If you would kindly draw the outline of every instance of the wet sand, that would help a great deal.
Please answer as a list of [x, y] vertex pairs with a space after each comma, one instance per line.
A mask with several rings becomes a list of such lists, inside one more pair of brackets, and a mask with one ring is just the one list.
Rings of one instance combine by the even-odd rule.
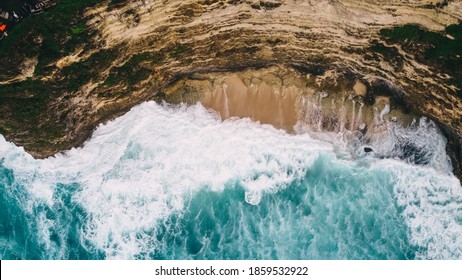
[[414, 117], [403, 112], [392, 104], [390, 97], [382, 95], [374, 95], [375, 101], [373, 105], [367, 105], [364, 100], [367, 88], [364, 84], [357, 82], [348, 87], [335, 91], [326, 92], [316, 87], [315, 81], [290, 69], [274, 67], [233, 73], [219, 73], [197, 74], [176, 83], [165, 91], [168, 103], [182, 103], [193, 104], [200, 102], [206, 107], [217, 112], [222, 120], [234, 117], [249, 118], [253, 121], [272, 125], [289, 133], [304, 131], [319, 132], [329, 131], [334, 132], [357, 131], [368, 134], [380, 134], [387, 131], [389, 119], [393, 118], [405, 125], [409, 125]]
[[297, 115], [296, 106], [297, 97], [299, 94], [297, 87], [285, 87], [277, 90], [263, 81], [258, 85], [252, 84], [247, 87], [239, 77], [236, 76], [225, 79], [223, 83], [212, 91], [204, 93], [203, 97], [201, 101], [203, 105], [218, 112], [222, 119], [226, 119], [232, 117], [239, 117], [243, 118], [247, 117], [254, 121], [258, 121], [264, 124], [270, 124], [278, 128], [291, 132], [298, 119]]

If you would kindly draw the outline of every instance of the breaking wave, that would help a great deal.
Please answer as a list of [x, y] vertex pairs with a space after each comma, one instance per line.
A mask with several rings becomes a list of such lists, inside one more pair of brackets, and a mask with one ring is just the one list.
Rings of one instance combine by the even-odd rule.
[[[0, 214], [0, 259], [458, 259], [462, 258], [462, 189], [459, 182], [451, 173], [445, 150], [445, 141], [433, 124], [424, 120], [410, 128], [394, 127], [392, 136], [380, 142], [369, 141], [372, 153], [366, 152], [360, 144], [351, 149], [352, 141], [324, 141], [305, 132], [295, 135], [244, 119], [229, 119], [222, 122], [217, 115], [201, 106], [169, 106], [148, 102], [134, 108], [124, 116], [98, 128], [84, 146], [43, 160], [35, 160], [22, 149], [0, 137], [0, 182], [2, 210]], [[416, 154], [422, 161], [416, 161]]]

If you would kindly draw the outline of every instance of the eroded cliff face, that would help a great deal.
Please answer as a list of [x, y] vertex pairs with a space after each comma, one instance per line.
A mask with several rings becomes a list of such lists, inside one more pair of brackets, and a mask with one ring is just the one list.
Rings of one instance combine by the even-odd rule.
[[[222, 101], [226, 97], [242, 103], [232, 115], [247, 116], [279, 126], [289, 131], [293, 123], [300, 119], [300, 112], [286, 106], [282, 113], [272, 114], [280, 104], [295, 102], [295, 108], [302, 97], [327, 92], [332, 99], [344, 100], [348, 96], [371, 108], [387, 99], [392, 114], [426, 116], [438, 123], [447, 136], [456, 174], [461, 174], [462, 118], [461, 90], [458, 86], [454, 72], [449, 72], [436, 63], [422, 59], [419, 49], [432, 47], [405, 41], [401, 44], [388, 40], [381, 30], [409, 24], [416, 24], [449, 40], [457, 40], [445, 29], [452, 24], [458, 24], [462, 19], [462, 1], [427, 1], [327, 0], [311, 1], [293, 0], [275, 1], [204, 0], [176, 1], [145, 0], [141, 1], [103, 1], [88, 9], [71, 23], [71, 29], [84, 23], [86, 39], [70, 44], [73, 36], [61, 38], [61, 44], [67, 46], [48, 62], [42, 64], [44, 39], [29, 33], [29, 40], [34, 40], [37, 51], [23, 56], [13, 55], [9, 62], [20, 67], [11, 66], [0, 73], [3, 82], [2, 97], [8, 101], [1, 104], [0, 131], [9, 140], [23, 146], [36, 157], [44, 157], [84, 142], [96, 125], [121, 114], [142, 101], [151, 99], [194, 102], [199, 101], [223, 114]], [[15, 113], [18, 95], [23, 103], [38, 97], [33, 89], [38, 86], [46, 88], [48, 92], [36, 116], [25, 113], [24, 117], [37, 117], [39, 132], [24, 124], [24, 119]], [[258, 71], [283, 72], [299, 78], [282, 79], [278, 86], [285, 102], [264, 95], [272, 90], [265, 78], [258, 79]], [[270, 111], [254, 111], [244, 106], [252, 102], [266, 104]], [[225, 94], [224, 84], [234, 88]], [[361, 125], [353, 121], [352, 127]], [[404, 123], [409, 117], [401, 117]]]

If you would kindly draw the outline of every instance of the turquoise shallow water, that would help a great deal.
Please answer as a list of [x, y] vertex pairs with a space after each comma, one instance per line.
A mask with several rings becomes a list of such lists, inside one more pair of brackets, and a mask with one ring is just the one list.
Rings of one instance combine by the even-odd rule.
[[414, 259], [417, 248], [410, 244], [407, 238], [408, 229], [400, 215], [401, 210], [392, 199], [391, 178], [386, 174], [375, 174], [374, 182], [368, 184], [370, 173], [359, 174], [355, 179], [338, 181], [345, 173], [353, 171], [341, 166], [332, 166], [330, 160], [320, 157], [305, 178], [293, 183], [286, 189], [276, 194], [266, 195], [257, 207], [243, 202], [244, 192], [238, 185], [226, 189], [223, 193], [218, 194], [208, 191], [199, 191], [192, 199], [185, 212], [181, 217], [175, 216], [169, 218], [167, 223], [161, 227], [156, 237], [164, 246], [153, 254], [152, 258], [158, 258], [241, 259]]
[[[387, 173], [359, 170], [352, 170], [346, 166], [332, 165], [328, 158], [320, 157], [304, 178], [297, 180], [278, 193], [265, 195], [257, 206], [245, 202], [245, 192], [238, 182], [230, 183], [221, 193], [202, 189], [190, 196], [183, 212], [169, 216], [160, 223], [152, 223], [156, 226], [133, 232], [139, 240], [146, 243], [142, 251], [132, 257], [137, 258], [174, 259], [365, 259], [414, 259], [417, 248], [411, 245], [407, 239], [408, 229], [400, 216], [402, 209], [394, 201], [392, 184], [394, 180]], [[2, 259], [39, 259], [58, 258], [83, 259], [106, 258], [104, 251], [99, 251], [89, 243], [80, 244], [83, 237], [80, 233], [88, 222], [88, 213], [71, 199], [79, 189], [78, 185], [58, 185], [53, 196], [54, 206], [38, 203], [29, 211], [23, 207], [30, 198], [20, 186], [14, 184], [14, 175], [10, 170], [2, 168], [2, 205], [8, 205], [6, 212], [1, 212]], [[44, 225], [38, 225], [37, 217], [42, 217], [48, 224], [49, 240], [44, 242], [36, 231]], [[351, 179], [339, 180], [347, 174], [349, 178], [352, 171], [358, 173]], [[16, 190], [13, 194], [6, 190]]]
[[45, 160], [34, 160], [22, 150], [0, 137], [0, 259], [458, 259], [462, 258], [462, 193], [459, 181], [446, 170], [431, 166], [418, 166], [395, 159], [378, 159], [368, 156], [352, 158], [340, 147], [302, 135], [288, 135], [283, 132], [245, 120], [218, 121], [215, 116], [200, 106], [174, 108], [145, 103], [113, 122], [99, 128], [83, 148], [75, 149]]

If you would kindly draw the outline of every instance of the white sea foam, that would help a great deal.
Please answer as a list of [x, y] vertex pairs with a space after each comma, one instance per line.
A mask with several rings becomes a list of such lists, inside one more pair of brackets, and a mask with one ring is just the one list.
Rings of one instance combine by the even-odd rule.
[[[221, 123], [218, 117], [200, 105], [173, 107], [148, 102], [134, 108], [124, 116], [99, 127], [83, 148], [74, 149], [44, 160], [35, 160], [21, 149], [0, 137], [0, 153], [4, 166], [13, 170], [16, 180], [27, 187], [32, 197], [52, 205], [54, 191], [58, 183], [66, 184], [79, 183], [82, 189], [72, 197], [91, 216], [84, 231], [84, 238], [106, 253], [107, 258], [131, 258], [146, 249], [145, 240], [136, 237], [140, 232], [154, 228], [167, 217], [175, 213], [180, 214], [188, 204], [192, 193], [204, 188], [219, 192], [238, 181], [245, 187], [245, 202], [258, 205], [263, 195], [279, 191], [296, 179], [302, 178], [321, 152], [333, 156], [338, 153], [331, 144], [310, 138], [307, 134], [291, 135], [267, 125], [260, 125], [245, 119], [230, 119]], [[461, 258], [462, 238], [461, 218], [462, 208], [462, 194], [460, 184], [452, 175], [443, 174], [429, 167], [420, 167], [393, 160], [367, 159], [372, 168], [396, 174], [395, 191], [399, 205], [405, 208], [403, 215], [410, 230], [410, 240], [416, 246], [424, 248], [421, 258]], [[356, 162], [348, 161], [348, 165], [354, 166]], [[28, 207], [32, 212], [33, 202]]]
[[30, 192], [51, 204], [53, 189], [57, 182], [66, 183], [79, 182], [83, 189], [74, 197], [93, 217], [86, 231], [88, 239], [107, 252], [108, 256], [125, 258], [137, 254], [138, 240], [132, 235], [137, 230], [151, 227], [160, 219], [183, 209], [187, 195], [201, 188], [207, 188], [220, 192], [225, 186], [239, 180], [246, 187], [246, 202], [257, 205], [265, 192], [275, 192], [304, 174], [319, 152], [328, 152], [332, 149], [331, 145], [310, 139], [307, 135], [292, 136], [270, 126], [253, 123], [246, 119], [234, 119], [223, 122], [200, 105], [189, 107], [168, 107], [149, 102], [136, 107], [124, 116], [98, 128], [83, 148], [75, 149], [48, 159], [35, 161], [22, 150], [9, 143], [1, 141], [0, 151], [5, 159], [5, 165], [15, 171], [15, 175], [30, 187]]
[[422, 249], [417, 253], [417, 258], [424, 259], [462, 259], [462, 188], [458, 179], [451, 175], [443, 174], [432, 168], [414, 166], [392, 160], [383, 160], [376, 163], [374, 167], [383, 170], [387, 170], [393, 173], [396, 177], [396, 181], [394, 185], [394, 192], [396, 196], [398, 205], [404, 208], [402, 214], [410, 231], [410, 240], [411, 244]]

